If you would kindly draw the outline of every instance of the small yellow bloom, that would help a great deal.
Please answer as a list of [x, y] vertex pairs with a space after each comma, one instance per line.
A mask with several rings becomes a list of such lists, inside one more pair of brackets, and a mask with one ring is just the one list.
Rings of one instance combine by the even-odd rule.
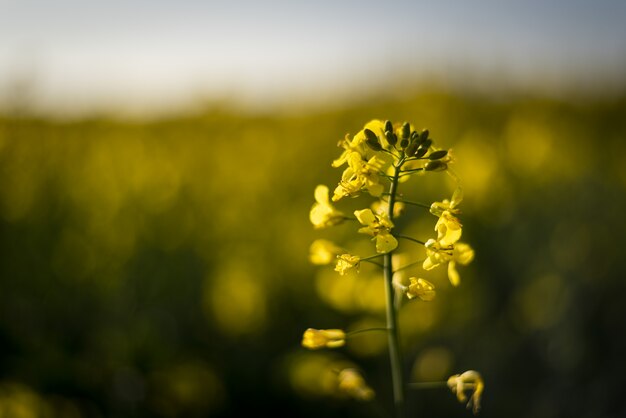
[[456, 269], [456, 263], [463, 265], [469, 264], [474, 259], [474, 250], [467, 244], [458, 242], [444, 247], [440, 242], [430, 238], [425, 244], [427, 256], [423, 263], [424, 270], [431, 270], [444, 263], [448, 263], [448, 276], [450, 281], [453, 286], [458, 286], [460, 283], [460, 277]]
[[341, 371], [338, 376], [338, 386], [339, 390], [358, 400], [368, 401], [374, 398], [375, 394], [373, 390], [366, 383], [363, 377], [357, 370], [350, 368]]
[[434, 216], [441, 216], [444, 211], [447, 211], [454, 215], [458, 215], [462, 212], [457, 208], [463, 199], [463, 191], [461, 187], [457, 187], [457, 188], [453, 194], [451, 200], [445, 199], [441, 202], [435, 202], [431, 204], [430, 211]]
[[320, 330], [309, 328], [303, 333], [302, 346], [309, 349], [332, 348], [337, 348], [343, 346], [345, 343], [345, 339], [346, 335], [344, 331], [339, 329], [334, 329]]
[[344, 197], [355, 196], [362, 190], [366, 190], [371, 195], [377, 197], [382, 194], [384, 187], [380, 182], [379, 173], [385, 163], [385, 161], [375, 156], [366, 161], [359, 152], [352, 152], [347, 156], [348, 167], [343, 172], [341, 181], [335, 190], [332, 200], [337, 201]]
[[347, 162], [351, 153], [355, 152], [366, 158], [369, 150], [365, 143], [367, 139], [365, 133], [366, 128], [375, 133], [382, 143], [383, 148], [387, 147], [387, 143], [384, 134], [384, 122], [377, 120], [372, 120], [365, 125], [363, 129], [356, 134], [351, 140], [348, 134], [338, 145], [344, 149], [340, 157], [333, 161], [332, 166], [335, 167], [339, 167]]
[[310, 214], [310, 220], [314, 227], [318, 229], [324, 228], [338, 224], [345, 220], [345, 215], [341, 212], [335, 209], [330, 202], [329, 197], [329, 190], [327, 186], [323, 185], [318, 185], [315, 190], [314, 194], [316, 202], [311, 209]]
[[480, 374], [475, 371], [471, 370], [463, 373], [451, 376], [446, 383], [453, 393], [457, 395], [459, 402], [464, 403], [468, 400], [465, 391], [470, 390], [473, 392], [467, 404], [467, 409], [472, 408], [474, 414], [478, 413], [480, 409], [480, 403], [482, 394], [484, 390], [484, 382]]
[[364, 227], [360, 228], [358, 232], [370, 235], [375, 237], [376, 249], [378, 253], [387, 253], [397, 248], [398, 244], [397, 240], [390, 232], [394, 225], [385, 213], [378, 215], [374, 214], [371, 209], [356, 210], [354, 213], [357, 219]]
[[462, 232], [462, 226], [459, 220], [448, 211], [444, 211], [441, 215], [435, 226], [435, 230], [438, 234], [438, 240], [441, 246], [449, 246], [454, 244], [461, 238]]
[[[374, 213], [378, 215], [388, 215], [389, 205], [387, 201], [379, 200], [372, 203], [371, 208]], [[405, 210], [406, 206], [403, 202], [395, 201], [393, 213], [394, 218], [399, 216], [403, 214]]]
[[345, 275], [349, 271], [354, 268], [358, 268], [360, 264], [360, 257], [355, 255], [347, 254], [343, 254], [337, 257], [337, 263], [335, 269], [341, 275]]
[[435, 288], [433, 284], [426, 280], [421, 278], [417, 279], [414, 277], [409, 278], [410, 283], [406, 291], [406, 296], [410, 299], [417, 297], [424, 301], [430, 301], [434, 299], [435, 295]]
[[334, 261], [338, 255], [345, 251], [330, 241], [322, 239], [318, 239], [313, 242], [310, 247], [310, 252], [309, 259], [312, 264], [319, 265], [327, 265]]

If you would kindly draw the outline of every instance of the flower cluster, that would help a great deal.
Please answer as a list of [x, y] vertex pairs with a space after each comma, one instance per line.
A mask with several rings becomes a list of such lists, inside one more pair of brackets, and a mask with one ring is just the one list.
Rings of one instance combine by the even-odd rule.
[[[463, 226], [459, 218], [463, 196], [458, 177], [449, 167], [455, 162], [451, 150], [436, 148], [428, 130], [417, 131], [410, 123], [394, 124], [389, 121], [371, 120], [354, 137], [346, 136], [339, 144], [343, 152], [331, 165], [336, 168], [343, 167], [343, 172], [331, 196], [329, 187], [319, 184], [314, 192], [315, 201], [310, 212], [310, 221], [317, 230], [355, 221], [360, 225], [357, 232], [369, 236], [373, 242], [372, 254], [355, 254], [328, 240], [322, 239], [314, 241], [310, 248], [310, 260], [315, 265], [327, 265], [335, 261], [335, 270], [341, 275], [359, 271], [362, 264], [368, 262], [382, 268], [387, 298], [387, 330], [391, 362], [393, 390], [396, 403], [403, 398], [404, 386], [401, 365], [398, 361], [397, 311], [402, 306], [393, 299], [396, 292], [402, 292], [409, 300], [432, 301], [436, 294], [435, 285], [424, 278], [410, 277], [407, 284], [403, 284], [404, 270], [420, 264], [425, 272], [447, 264], [449, 281], [456, 287], [461, 283], [457, 265], [467, 265], [474, 259], [474, 251], [469, 245], [460, 241], [463, 234]], [[451, 198], [425, 205], [407, 200], [399, 189], [415, 175], [424, 175], [433, 172], [446, 172], [458, 185]], [[414, 206], [425, 208], [438, 219], [433, 227], [437, 237], [424, 240], [398, 234], [395, 219]], [[303, 335], [302, 345], [309, 349], [342, 348], [353, 334], [381, 329], [366, 329], [347, 333], [339, 329], [319, 330], [308, 328]], [[338, 373], [337, 389], [359, 400], [371, 400], [375, 393], [365, 382], [362, 375], [355, 368], [347, 368]], [[484, 386], [479, 374], [471, 371], [450, 378], [447, 383], [460, 400], [466, 401], [465, 390], [474, 390], [470, 402], [476, 412], [479, 408], [480, 398]], [[419, 243], [425, 253], [425, 259], [394, 267], [393, 259], [402, 239], [408, 240], [411, 247]], [[353, 218], [332, 205], [346, 197], [355, 198], [367, 194], [377, 199], [364, 208], [353, 211]], [[381, 257], [382, 263], [374, 260]]]

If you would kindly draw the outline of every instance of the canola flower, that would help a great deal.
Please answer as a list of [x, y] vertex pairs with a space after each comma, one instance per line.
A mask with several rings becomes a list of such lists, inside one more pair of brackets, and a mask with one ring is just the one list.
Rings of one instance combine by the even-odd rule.
[[347, 368], [339, 372], [338, 377], [338, 389], [349, 396], [358, 400], [365, 401], [373, 400], [375, 393], [366, 383], [362, 375], [356, 370], [351, 368]]
[[[481, 407], [480, 403], [482, 394], [484, 390], [484, 382], [480, 374], [472, 369], [461, 374], [457, 374], [449, 377], [447, 384], [451, 391], [456, 395], [459, 402], [464, 403], [467, 401], [467, 408], [472, 409], [474, 414], [478, 413]], [[467, 398], [466, 391], [471, 391], [471, 395], [469, 399]]]
[[[359, 271], [362, 262], [369, 262], [382, 269], [382, 275], [385, 286], [386, 311], [386, 327], [360, 330], [355, 332], [366, 332], [383, 329], [387, 334], [395, 417], [405, 418], [404, 399], [407, 387], [416, 387], [406, 381], [402, 365], [398, 332], [398, 314], [401, 304], [396, 302], [396, 295], [405, 294], [409, 300], [418, 299], [424, 302], [431, 302], [436, 296], [435, 285], [424, 278], [410, 277], [408, 286], [402, 285], [403, 269], [421, 267], [426, 272], [447, 264], [449, 281], [456, 287], [461, 283], [457, 265], [468, 265], [474, 259], [474, 251], [468, 244], [460, 242], [463, 232], [459, 207], [464, 197], [458, 176], [450, 168], [455, 161], [451, 150], [437, 148], [428, 130], [417, 131], [413, 125], [407, 122], [400, 124], [375, 119], [369, 122], [352, 138], [348, 135], [338, 144], [343, 151], [330, 165], [343, 171], [331, 197], [328, 186], [320, 185], [315, 189], [315, 202], [310, 212], [310, 221], [316, 229], [331, 227], [352, 219], [358, 222], [357, 233], [369, 236], [373, 243], [372, 254], [355, 254], [327, 240], [315, 240], [310, 248], [310, 259], [313, 264], [324, 265], [336, 262], [334, 270], [341, 275]], [[458, 184], [450, 199], [424, 204], [405, 200], [400, 188], [411, 187], [411, 179], [445, 171]], [[434, 227], [437, 237], [423, 240], [398, 233], [394, 219], [403, 214], [411, 215], [415, 207], [427, 210], [437, 217]], [[338, 390], [354, 398], [365, 401], [374, 399], [374, 390], [368, 386], [356, 368], [346, 368], [338, 373]], [[477, 412], [484, 385], [478, 373], [471, 371], [437, 384], [449, 385], [459, 399], [466, 400], [465, 390], [473, 389], [473, 394], [469, 402]], [[304, 332], [302, 345], [310, 349], [341, 348], [349, 335], [339, 329], [321, 330], [310, 328]], [[417, 243], [427, 252], [424, 260], [407, 261], [404, 266], [394, 269], [392, 258], [398, 256], [399, 238]], [[364, 208], [353, 212], [354, 218], [347, 216], [332, 205], [347, 197], [362, 198], [368, 195], [376, 199]], [[403, 248], [402, 254], [413, 254]]]
[[303, 333], [302, 346], [309, 349], [336, 348], [345, 345], [345, 341], [346, 335], [344, 331], [339, 329], [334, 329], [320, 330], [309, 328]]
[[434, 285], [430, 282], [421, 278], [409, 277], [410, 284], [406, 289], [406, 294], [409, 299], [418, 298], [424, 301], [430, 301], [434, 299], [435, 295], [435, 289]]

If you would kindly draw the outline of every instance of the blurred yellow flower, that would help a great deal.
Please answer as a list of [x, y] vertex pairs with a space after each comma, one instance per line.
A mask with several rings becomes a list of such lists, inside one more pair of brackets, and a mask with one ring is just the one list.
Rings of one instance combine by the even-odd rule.
[[302, 346], [309, 349], [332, 348], [337, 348], [343, 346], [345, 343], [345, 339], [346, 335], [344, 331], [339, 329], [334, 329], [320, 330], [309, 328], [303, 333]]
[[345, 275], [349, 271], [354, 268], [358, 268], [360, 264], [360, 257], [358, 256], [347, 254], [343, 254], [337, 257], [337, 263], [335, 269], [341, 275]]
[[435, 226], [435, 230], [438, 234], [438, 241], [441, 246], [446, 247], [454, 244], [461, 238], [462, 232], [462, 226], [459, 220], [448, 211], [446, 210], [441, 215]]
[[[374, 213], [378, 215], [384, 215], [388, 214], [388, 210], [389, 206], [388, 202], [383, 200], [379, 200], [372, 203], [371, 208]], [[402, 202], [396, 201], [394, 206], [393, 215], [394, 218], [400, 216], [405, 211], [406, 205]]]
[[314, 227], [318, 229], [324, 228], [338, 224], [344, 221], [345, 215], [341, 212], [335, 209], [330, 202], [329, 197], [329, 190], [327, 186], [323, 185], [318, 185], [315, 190], [314, 194], [316, 202], [311, 209], [310, 214], [310, 220]]
[[339, 390], [358, 400], [368, 401], [374, 398], [375, 394], [373, 390], [367, 385], [363, 377], [357, 370], [350, 368], [341, 371], [338, 376], [338, 386]]
[[337, 201], [344, 197], [355, 196], [362, 190], [366, 190], [371, 195], [377, 197], [382, 194], [384, 187], [380, 182], [379, 173], [385, 163], [385, 161], [375, 156], [366, 161], [359, 152], [352, 152], [347, 156], [348, 167], [343, 172], [341, 181], [334, 191], [332, 201]]
[[467, 401], [467, 397], [465, 393], [466, 390], [471, 390], [472, 394], [467, 404], [467, 409], [472, 408], [474, 414], [478, 413], [480, 409], [480, 403], [482, 394], [484, 390], [484, 382], [481, 376], [477, 371], [470, 370], [460, 374], [454, 375], [448, 378], [447, 384], [450, 389], [458, 398], [459, 402], [464, 403]]
[[460, 284], [460, 277], [456, 269], [456, 263], [463, 265], [469, 264], [474, 259], [474, 250], [467, 244], [458, 242], [444, 247], [440, 242], [430, 238], [425, 244], [427, 256], [423, 263], [424, 270], [431, 270], [444, 263], [448, 263], [448, 276], [452, 285], [457, 286]]
[[358, 210], [353, 213], [357, 219], [364, 226], [357, 231], [375, 237], [376, 247], [376, 251], [379, 253], [387, 253], [397, 248], [398, 244], [397, 240], [390, 232], [394, 225], [393, 224], [385, 213], [378, 215], [374, 214], [371, 209]]
[[433, 284], [426, 280], [421, 278], [417, 279], [414, 277], [409, 278], [410, 283], [406, 290], [406, 296], [410, 299], [417, 297], [424, 301], [430, 301], [434, 299], [435, 295], [435, 288]]
[[312, 264], [319, 265], [327, 265], [334, 261], [337, 255], [341, 254], [344, 250], [336, 245], [332, 242], [328, 240], [322, 239], [318, 239], [311, 244], [310, 249], [309, 259]]
[[453, 194], [451, 200], [445, 199], [441, 202], [433, 202], [430, 208], [431, 213], [436, 216], [441, 216], [444, 211], [447, 211], [454, 215], [457, 215], [462, 212], [457, 208], [463, 199], [463, 191], [461, 187], [457, 187], [457, 188]]

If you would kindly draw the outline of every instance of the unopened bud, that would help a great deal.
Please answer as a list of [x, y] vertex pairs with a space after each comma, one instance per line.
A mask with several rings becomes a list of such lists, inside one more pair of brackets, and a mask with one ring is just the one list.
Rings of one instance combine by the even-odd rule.
[[429, 155], [429, 159], [432, 160], [438, 160], [444, 157], [448, 154], [448, 151], [446, 150], [439, 150], [433, 152]]
[[405, 122], [402, 126], [402, 138], [408, 140], [410, 137], [411, 131], [410, 124], [407, 122]]
[[439, 160], [435, 160], [437, 161], [430, 161], [424, 166], [424, 170], [427, 171], [442, 171], [446, 169], [447, 169], [447, 164]]
[[393, 126], [391, 121], [390, 120], [386, 120], [384, 126], [384, 131], [386, 132], [388, 131], [393, 132]]
[[423, 129], [420, 135], [420, 139], [421, 141], [425, 141], [427, 140], [429, 136], [429, 132], [428, 129]]
[[369, 147], [375, 151], [379, 151], [383, 149], [378, 138], [374, 132], [368, 129], [364, 129], [364, 133], [366, 137], [366, 143]]
[[410, 157], [414, 156], [419, 146], [417, 142], [412, 142], [406, 147], [405, 154], [409, 157]]
[[424, 156], [428, 151], [432, 143], [432, 141], [431, 140], [427, 140], [421, 144], [418, 148], [416, 153], [416, 157], [420, 158]]
[[400, 143], [401, 148], [404, 149], [409, 145], [409, 140], [407, 139], [402, 139]]
[[391, 145], [395, 145], [397, 142], [397, 137], [395, 133], [394, 134], [392, 130], [386, 130], [385, 132], [385, 136], [387, 140], [387, 142]]

